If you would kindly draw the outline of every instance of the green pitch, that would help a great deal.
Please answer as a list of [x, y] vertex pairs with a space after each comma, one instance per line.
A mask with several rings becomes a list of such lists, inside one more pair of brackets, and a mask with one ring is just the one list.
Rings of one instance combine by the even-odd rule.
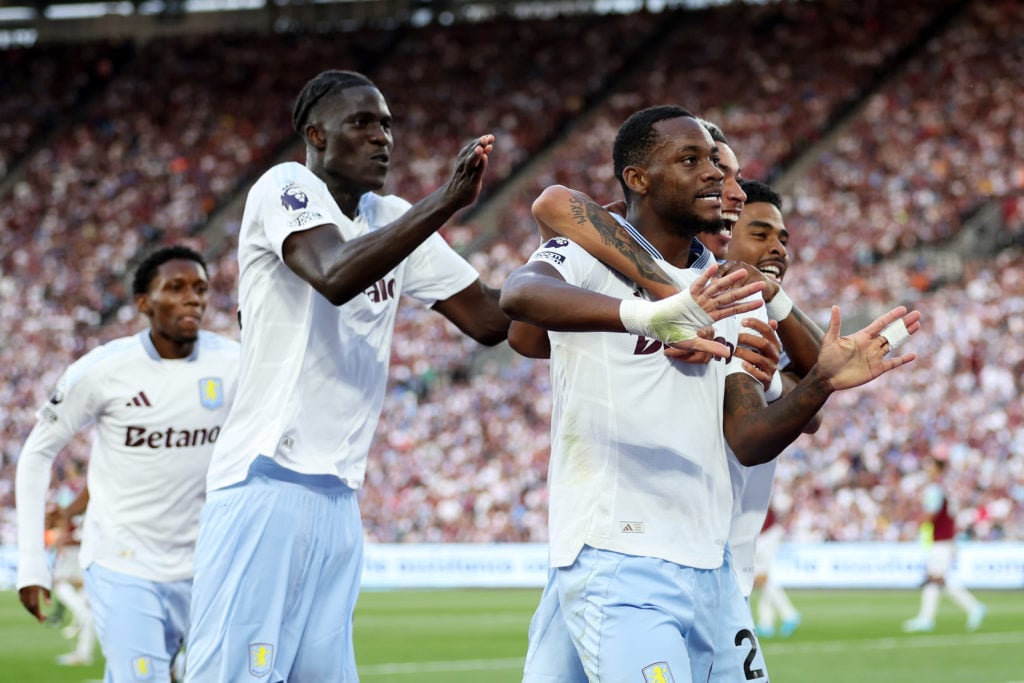
[[[803, 616], [803, 624], [791, 638], [761, 641], [774, 683], [921, 683], [1024, 683], [1024, 591], [977, 592], [990, 609], [983, 627], [976, 633], [965, 632], [963, 613], [944, 600], [934, 633], [908, 636], [900, 631], [902, 621], [916, 613], [919, 593], [907, 591], [790, 591], [791, 598]], [[364, 683], [480, 683], [519, 683], [527, 629], [540, 590], [364, 592], [356, 612], [356, 651]], [[14, 592], [0, 593], [0, 670], [3, 680], [21, 683], [49, 683], [95, 681], [102, 678], [102, 666], [64, 669], [53, 664], [54, 655], [71, 650], [72, 644], [60, 635], [60, 629], [37, 626], [22, 609]]]

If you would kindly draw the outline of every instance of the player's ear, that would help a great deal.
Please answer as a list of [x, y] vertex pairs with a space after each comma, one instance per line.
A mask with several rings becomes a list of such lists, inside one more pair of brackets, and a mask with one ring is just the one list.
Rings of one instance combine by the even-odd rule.
[[305, 130], [307, 140], [310, 145], [317, 149], [322, 150], [326, 147], [326, 138], [318, 125], [314, 123], [308, 123]]
[[622, 176], [626, 185], [634, 194], [641, 195], [645, 195], [647, 191], [648, 181], [646, 174], [643, 168], [636, 166], [628, 166], [623, 169]]
[[135, 294], [135, 301], [137, 310], [144, 315], [151, 317], [153, 313], [153, 308], [148, 295], [144, 293], [142, 294]]

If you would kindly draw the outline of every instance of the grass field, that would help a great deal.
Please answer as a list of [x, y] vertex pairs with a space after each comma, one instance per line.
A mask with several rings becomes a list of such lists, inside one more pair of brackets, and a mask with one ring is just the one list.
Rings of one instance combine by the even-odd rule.
[[[963, 613], [944, 600], [935, 632], [924, 635], [904, 635], [900, 630], [901, 622], [917, 610], [918, 593], [907, 591], [791, 591], [791, 597], [803, 616], [803, 625], [790, 639], [762, 641], [773, 682], [784, 683], [1024, 683], [1024, 591], [977, 592], [990, 609], [984, 625], [977, 633], [966, 633]], [[477, 683], [519, 683], [526, 644], [526, 630], [540, 590], [364, 592], [356, 612], [356, 648], [362, 682]], [[101, 680], [103, 666], [69, 669], [53, 665], [53, 656], [71, 649], [72, 643], [62, 638], [58, 629], [35, 625], [21, 607], [14, 592], [0, 593], [0, 679], [14, 683], [52, 683]]]

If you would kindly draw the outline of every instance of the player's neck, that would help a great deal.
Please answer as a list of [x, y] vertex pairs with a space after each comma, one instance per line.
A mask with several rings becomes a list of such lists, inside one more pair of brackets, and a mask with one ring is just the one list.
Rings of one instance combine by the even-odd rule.
[[689, 266], [690, 246], [693, 236], [680, 230], [678, 225], [665, 222], [657, 216], [639, 209], [635, 210], [631, 207], [627, 220], [654, 246], [666, 261], [679, 268], [685, 268]]
[[196, 341], [176, 340], [161, 334], [150, 328], [149, 335], [150, 339], [159, 356], [165, 359], [171, 360], [187, 358], [191, 356], [194, 350]]

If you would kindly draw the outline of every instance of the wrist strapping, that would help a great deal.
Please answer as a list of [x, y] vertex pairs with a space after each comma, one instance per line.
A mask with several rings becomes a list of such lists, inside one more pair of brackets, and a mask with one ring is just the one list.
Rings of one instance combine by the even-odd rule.
[[780, 287], [770, 302], [766, 303], [766, 309], [769, 319], [780, 322], [789, 316], [793, 307], [793, 302], [781, 287]]
[[620, 305], [619, 315], [624, 328], [631, 333], [656, 339], [666, 344], [672, 344], [696, 338], [698, 329], [712, 325], [715, 320], [696, 303], [687, 289], [668, 298], [655, 302], [639, 299], [623, 300]]
[[902, 318], [901, 318], [890, 324], [880, 332], [880, 336], [884, 337], [887, 341], [889, 345], [889, 349], [886, 355], [893, 353], [910, 338], [910, 334]]

